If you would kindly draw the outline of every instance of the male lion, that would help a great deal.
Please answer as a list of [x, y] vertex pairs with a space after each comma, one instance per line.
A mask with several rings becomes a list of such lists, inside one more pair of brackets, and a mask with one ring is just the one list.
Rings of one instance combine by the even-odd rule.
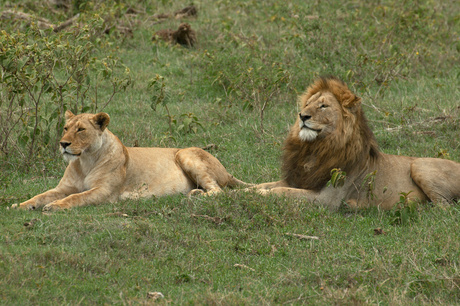
[[[32, 209], [43, 206], [45, 210], [65, 209], [80, 206], [105, 202], [113, 202], [119, 199], [159, 196], [183, 193], [203, 193], [198, 189], [194, 189], [200, 187], [206, 190], [206, 194], [212, 194], [220, 192], [222, 187], [226, 186], [233, 187], [246, 184], [230, 175], [217, 159], [202, 149], [194, 148], [179, 149], [175, 148], [153, 148], [125, 147], [118, 138], [107, 129], [110, 119], [108, 114], [104, 113], [75, 115], [68, 110], [65, 114], [66, 122], [62, 139], [60, 141], [60, 150], [64, 158], [69, 162], [63, 177], [57, 187], [36, 196], [31, 199], [20, 204], [19, 207]], [[12, 208], [18, 207], [15, 203]]]
[[[254, 186], [263, 194], [272, 193], [302, 198], [310, 202], [318, 202], [332, 208], [338, 208], [343, 201], [355, 208], [378, 206], [384, 209], [389, 209], [400, 200], [401, 193], [405, 193], [408, 200], [443, 202], [450, 202], [460, 198], [460, 164], [449, 160], [389, 155], [380, 152], [375, 138], [369, 127], [361, 106], [361, 99], [349, 90], [346, 84], [333, 77], [317, 79], [299, 99], [301, 110], [285, 141], [282, 162], [283, 180]], [[345, 180], [340, 180], [336, 175], [334, 184], [329, 184], [332, 169], [346, 175]]]

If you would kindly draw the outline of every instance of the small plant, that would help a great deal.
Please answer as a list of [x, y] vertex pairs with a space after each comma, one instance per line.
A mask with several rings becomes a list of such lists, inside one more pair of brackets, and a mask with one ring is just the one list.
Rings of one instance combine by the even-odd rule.
[[199, 127], [203, 128], [202, 124], [199, 121], [198, 117], [193, 113], [184, 113], [179, 116], [179, 120], [173, 115], [171, 113], [168, 107], [168, 103], [170, 99], [170, 93], [169, 89], [166, 85], [166, 82], [164, 77], [160, 75], [156, 74], [157, 75], [148, 82], [148, 87], [151, 91], [151, 102], [150, 107], [155, 111], [157, 110], [157, 106], [160, 105], [164, 107], [167, 113], [166, 117], [167, 117], [169, 128], [169, 132], [172, 134], [174, 130], [178, 132], [187, 133], [197, 133]]
[[158, 105], [162, 105], [165, 109], [167, 113], [168, 124], [170, 132], [172, 133], [172, 124], [174, 119], [169, 110], [167, 103], [169, 102], [170, 96], [169, 90], [166, 86], [165, 80], [163, 76], [156, 74], [157, 75], [148, 82], [148, 87], [151, 91], [151, 103], [150, 105], [153, 110], [156, 111]]
[[192, 133], [190, 132], [196, 133], [198, 132], [198, 128], [203, 128], [202, 124], [199, 121], [198, 117], [193, 113], [185, 113], [180, 115], [180, 122], [177, 126], [177, 131], [180, 132], [182, 131], [186, 133]]
[[[361, 186], [361, 189], [365, 189], [366, 191], [366, 195], [369, 200], [373, 200], [375, 197], [374, 191], [375, 187], [375, 181], [376, 171], [373, 172], [366, 175]], [[345, 172], [338, 168], [335, 168], [331, 170], [331, 179], [327, 182], [327, 186], [331, 186], [335, 188], [341, 187], [344, 185], [346, 178], [346, 172]]]
[[418, 207], [417, 202], [410, 199], [409, 195], [412, 191], [407, 193], [401, 192], [399, 201], [396, 203], [390, 212], [392, 219], [390, 223], [393, 225], [406, 225], [416, 218], [418, 211]]
[[439, 149], [436, 155], [437, 158], [449, 159], [449, 152], [445, 149], [441, 149], [443, 148]]
[[[259, 129], [261, 133], [265, 133], [264, 122], [264, 117], [267, 110], [279, 97], [282, 93], [282, 89], [291, 86], [292, 75], [281, 62], [272, 59], [270, 55], [261, 51], [256, 37], [240, 37], [232, 34], [228, 34], [229, 44], [239, 44], [238, 52], [238, 56], [242, 57], [235, 63], [229, 66], [226, 62], [236, 55], [231, 53], [227, 56], [218, 55], [205, 51], [203, 58], [207, 64], [206, 68], [210, 75], [216, 75], [213, 82], [221, 86], [229, 100], [236, 104], [240, 105], [244, 111], [257, 111], [259, 115]], [[227, 50], [233, 50], [232, 47]]]
[[331, 170], [331, 179], [327, 182], [327, 186], [331, 186], [335, 188], [341, 187], [344, 185], [346, 178], [346, 172], [345, 172], [338, 168], [335, 168]]
[[375, 178], [377, 171], [378, 170], [376, 170], [371, 173], [367, 174], [364, 179], [361, 187], [366, 189], [366, 195], [368, 200], [374, 200], [376, 196], [374, 192], [375, 186]]
[[[260, 132], [265, 133], [264, 122], [264, 113], [273, 101], [273, 97], [280, 94], [281, 83], [289, 84], [291, 76], [287, 71], [282, 68], [280, 63], [273, 62], [270, 67], [276, 71], [275, 75], [269, 78], [267, 75], [274, 72], [270, 71], [266, 71], [268, 62], [255, 68], [249, 67], [248, 69], [244, 70], [231, 81], [233, 83], [232, 88], [240, 100], [244, 101], [243, 110], [249, 109], [251, 110], [255, 109], [259, 114], [259, 124]], [[231, 75], [226, 77], [230, 79]], [[262, 58], [262, 62], [266, 61]]]

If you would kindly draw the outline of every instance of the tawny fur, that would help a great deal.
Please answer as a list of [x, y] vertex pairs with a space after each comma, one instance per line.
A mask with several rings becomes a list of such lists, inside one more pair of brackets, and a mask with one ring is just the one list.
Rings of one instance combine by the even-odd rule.
[[[460, 164], [443, 159], [423, 158], [389, 155], [380, 152], [375, 138], [369, 127], [361, 106], [361, 99], [351, 92], [345, 83], [333, 77], [317, 79], [299, 99], [301, 109], [296, 121], [288, 135], [283, 148], [282, 181], [262, 184], [255, 186], [262, 193], [274, 193], [303, 198], [312, 202], [318, 202], [336, 209], [343, 201], [355, 207], [379, 206], [385, 209], [389, 209], [400, 200], [401, 193], [409, 194], [408, 199], [424, 201], [430, 200], [434, 202], [450, 202], [460, 198]], [[338, 187], [326, 186], [331, 177], [331, 169], [339, 169], [347, 174], [344, 185]]]
[[[284, 178], [290, 186], [304, 189], [321, 190], [330, 179], [332, 168], [339, 168], [351, 175], [353, 170], [362, 168], [370, 156], [370, 161], [374, 161], [379, 155], [378, 146], [374, 136], [360, 107], [356, 107], [360, 104], [360, 99], [350, 91], [344, 83], [335, 79], [319, 79], [312, 85], [300, 99], [301, 108], [305, 107], [307, 101], [315, 94], [322, 91], [329, 91], [342, 103], [344, 120], [337, 128], [337, 132], [322, 138], [318, 138], [313, 142], [304, 142], [299, 139], [299, 123], [292, 128], [284, 144], [282, 171]], [[349, 111], [355, 107], [355, 115]], [[304, 167], [306, 161], [310, 165], [309, 167]], [[354, 129], [357, 133], [351, 133]]]
[[107, 129], [110, 119], [107, 113], [73, 115], [67, 110], [63, 136], [60, 142], [60, 147], [62, 155], [69, 163], [62, 178], [57, 187], [36, 196], [31, 199], [13, 207], [32, 209], [44, 206], [44, 210], [50, 210], [63, 209], [92, 204], [117, 201], [121, 199], [134, 199], [142, 197], [160, 196], [176, 194], [194, 194], [198, 193], [213, 194], [220, 192], [222, 187], [234, 187], [246, 184], [230, 175], [219, 161], [209, 153], [199, 148], [153, 148], [125, 147], [118, 138]]
[[195, 32], [188, 23], [181, 23], [177, 30], [168, 29], [160, 30], [156, 32], [152, 39], [154, 40], [158, 37], [168, 42], [175, 44], [179, 44], [188, 47], [193, 47], [197, 41]]

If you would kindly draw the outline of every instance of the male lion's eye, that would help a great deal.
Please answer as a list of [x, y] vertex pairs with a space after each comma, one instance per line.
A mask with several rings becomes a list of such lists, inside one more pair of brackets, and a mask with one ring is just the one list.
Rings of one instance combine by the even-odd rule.
[[321, 105], [320, 106], [321, 109], [326, 109], [327, 107], [328, 106], [323, 104]]
[[85, 130], [84, 128], [79, 128], [78, 127], [77, 132], [81, 132]]

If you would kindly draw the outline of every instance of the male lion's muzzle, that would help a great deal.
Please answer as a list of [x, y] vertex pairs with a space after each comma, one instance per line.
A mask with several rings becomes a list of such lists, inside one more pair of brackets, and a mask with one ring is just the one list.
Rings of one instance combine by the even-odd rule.
[[304, 122], [310, 119], [312, 117], [309, 115], [304, 115], [301, 113], [299, 113], [300, 120], [303, 122]]
[[314, 123], [313, 123], [309, 121], [312, 117], [311, 115], [307, 115], [300, 113], [299, 112], [300, 124], [300, 128], [303, 129], [307, 129], [311, 130], [315, 132], [319, 132], [322, 130], [320, 129], [316, 129], [312, 127]]

